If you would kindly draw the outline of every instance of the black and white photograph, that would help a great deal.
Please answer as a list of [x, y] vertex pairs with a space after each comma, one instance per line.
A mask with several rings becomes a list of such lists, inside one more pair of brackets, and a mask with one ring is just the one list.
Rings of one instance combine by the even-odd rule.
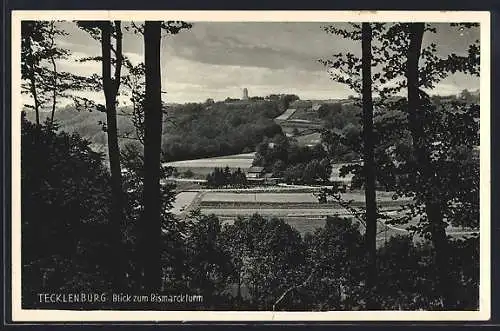
[[489, 12], [266, 12], [207, 11], [193, 12], [17, 12], [13, 14], [12, 37], [12, 111], [12, 307], [14, 320], [303, 320], [486, 320], [490, 315], [489, 76]]

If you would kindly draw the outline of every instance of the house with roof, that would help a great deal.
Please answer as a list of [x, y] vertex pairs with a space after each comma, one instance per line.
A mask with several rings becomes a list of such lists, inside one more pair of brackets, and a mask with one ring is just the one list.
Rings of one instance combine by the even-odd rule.
[[252, 180], [259, 179], [263, 178], [264, 174], [265, 174], [264, 167], [254, 166], [252, 166], [247, 170], [246, 175], [247, 179]]

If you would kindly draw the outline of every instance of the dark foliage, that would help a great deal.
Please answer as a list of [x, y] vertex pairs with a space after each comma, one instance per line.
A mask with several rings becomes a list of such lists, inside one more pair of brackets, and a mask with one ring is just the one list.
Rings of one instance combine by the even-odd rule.
[[265, 139], [257, 147], [253, 165], [264, 167], [266, 171], [271, 172], [274, 177], [281, 177], [288, 183], [314, 184], [327, 182], [330, 176], [331, 170], [330, 160], [325, 150], [322, 145], [316, 145], [312, 147], [306, 146], [301, 146], [294, 141], [289, 139], [283, 135], [277, 135], [270, 139]]
[[22, 223], [23, 303], [29, 305], [36, 303], [35, 293], [69, 291], [108, 291], [110, 278], [108, 266], [111, 258], [107, 237], [110, 233], [108, 218], [110, 200], [109, 175], [102, 163], [102, 155], [91, 151], [89, 142], [75, 134], [57, 133], [48, 123], [38, 126], [22, 118], [22, 161], [21, 165]]
[[[383, 310], [438, 310], [443, 308], [437, 289], [435, 256], [428, 242], [415, 242], [408, 236], [391, 237], [378, 251], [377, 271], [379, 279], [374, 289], [365, 289], [366, 258], [364, 252], [364, 241], [359, 229], [359, 224], [348, 219], [333, 217], [327, 219], [324, 227], [302, 237], [281, 219], [266, 219], [258, 215], [238, 219], [233, 223], [222, 224], [218, 217], [198, 215], [186, 242], [188, 255], [189, 272], [187, 277], [190, 287], [208, 299], [203, 309], [318, 311], [345, 310], [366, 310], [369, 298], [376, 304], [375, 308]], [[479, 241], [473, 237], [450, 241], [452, 273], [450, 286], [455, 292], [453, 304], [445, 309], [473, 310], [478, 308], [479, 255]]]
[[276, 102], [269, 101], [251, 101], [247, 102], [230, 103], [218, 102], [207, 107], [203, 104], [188, 104], [172, 107], [170, 115], [171, 121], [165, 123], [162, 148], [165, 160], [172, 161], [242, 153], [246, 149], [253, 150], [264, 137], [271, 137], [281, 132], [281, 128], [272, 119], [281, 113]]
[[219, 168], [215, 168], [213, 172], [207, 175], [206, 179], [207, 181], [206, 185], [211, 188], [230, 187], [243, 188], [248, 186], [246, 175], [239, 167], [236, 171], [231, 171], [227, 166], [225, 169]]

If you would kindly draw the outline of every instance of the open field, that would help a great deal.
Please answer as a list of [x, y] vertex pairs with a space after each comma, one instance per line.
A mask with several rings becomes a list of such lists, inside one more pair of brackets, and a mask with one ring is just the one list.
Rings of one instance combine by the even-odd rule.
[[292, 128], [292, 131], [295, 126], [298, 130], [309, 129], [319, 129], [323, 128], [322, 124], [321, 123], [313, 122], [305, 120], [295, 120], [291, 120], [283, 121], [279, 123], [278, 124], [284, 128]]
[[[330, 200], [325, 204], [320, 204], [317, 197], [311, 192], [257, 192], [251, 193], [243, 192], [221, 192], [205, 191], [200, 200], [200, 205], [202, 213], [213, 214], [226, 217], [248, 216], [257, 213], [268, 216], [285, 218], [294, 217], [316, 218], [336, 215], [341, 216], [349, 215], [349, 213], [335, 201]], [[397, 208], [407, 200], [392, 200], [392, 192], [380, 192], [378, 199], [378, 204], [380, 208], [393, 210]], [[347, 201], [352, 201], [352, 207], [364, 208], [364, 193], [361, 191], [354, 191], [343, 194], [343, 198]]]
[[318, 116], [318, 112], [310, 109], [311, 108], [299, 108], [298, 110], [291, 115], [288, 119], [291, 120], [305, 120], [309, 122], [320, 122], [320, 120]]
[[296, 111], [298, 109], [289, 108], [283, 113], [279, 116], [275, 118], [275, 121], [279, 122], [281, 121], [285, 121], [289, 119]]
[[316, 132], [317, 133], [314, 133], [303, 135], [296, 136], [295, 138], [297, 141], [299, 145], [315, 145], [321, 142], [321, 134]]
[[264, 216], [277, 217], [317, 217], [329, 215], [333, 216], [336, 215], [342, 216], [347, 214], [346, 210], [341, 208], [336, 209], [326, 208], [316, 208], [312, 209], [310, 208], [280, 209], [267, 209], [259, 208], [245, 209], [239, 208], [235, 209], [225, 208], [227, 209], [211, 208], [202, 208], [201, 211], [205, 214], [212, 214], [224, 216], [231, 216], [235, 217], [240, 216], [250, 216], [256, 213]]
[[[288, 209], [292, 210], [298, 208], [315, 209], [319, 207], [324, 208], [338, 208], [342, 206], [339, 203], [334, 201], [329, 201], [328, 203], [308, 202], [260, 202], [252, 201], [236, 202], [228, 201], [224, 202], [216, 201], [206, 201], [202, 200], [200, 206], [201, 208], [232, 209], [253, 209], [257, 210], [264, 209]], [[379, 206], [383, 206], [383, 208], [387, 208], [396, 209], [400, 207], [403, 202], [401, 201], [386, 201], [388, 202], [379, 203]], [[355, 208], [365, 208], [365, 204], [364, 201], [354, 201], [350, 205]]]
[[243, 171], [245, 171], [252, 166], [255, 153], [246, 153], [242, 154], [238, 154], [226, 156], [179, 161], [163, 163], [164, 166], [176, 167], [179, 172], [184, 172], [188, 170], [192, 171], [195, 175], [196, 178], [203, 178], [214, 170], [214, 168], [223, 168], [228, 167], [233, 170], [239, 168]]
[[212, 159], [252, 159], [252, 161], [255, 155], [255, 152], [249, 152], [251, 153], [246, 153], [231, 155], [225, 156], [215, 157]]
[[285, 185], [279, 184], [276, 186], [263, 185], [259, 186], [253, 186], [246, 188], [234, 188], [208, 189], [203, 190], [209, 192], [236, 193], [306, 193], [319, 192], [321, 188], [320, 187], [292, 185]]
[[[282, 191], [266, 192], [261, 189], [254, 192], [250, 192], [243, 190], [236, 191], [224, 190], [203, 190], [178, 193], [173, 212], [179, 215], [185, 215], [187, 211], [197, 208], [204, 214], [213, 214], [217, 216], [225, 223], [230, 223], [239, 217], [248, 217], [257, 213], [267, 218], [276, 217], [283, 219], [302, 234], [311, 233], [317, 229], [324, 226], [326, 217], [333, 216], [353, 218], [352, 214], [335, 202], [331, 201], [321, 205], [311, 191], [288, 192], [286, 187], [271, 187], [276, 190], [284, 189]], [[407, 227], [416, 223], [416, 219], [409, 224], [403, 225], [389, 225], [379, 220], [378, 227], [377, 244], [381, 245], [391, 237], [398, 235], [408, 235]], [[398, 207], [409, 199], [392, 200], [392, 192], [377, 192], [377, 198], [378, 206], [389, 216], [396, 216]], [[343, 199], [353, 201], [352, 205], [362, 212], [364, 205], [364, 192], [360, 190], [343, 194]], [[449, 235], [457, 237], [472, 234], [477, 232], [463, 229], [450, 227], [447, 231]], [[360, 230], [364, 233], [364, 225], [360, 224]], [[424, 239], [415, 236], [416, 241]], [[311, 190], [311, 188], [305, 187], [303, 189]]]
[[[220, 192], [209, 191], [204, 196], [203, 201], [212, 202], [249, 202], [286, 203], [284, 204], [293, 203], [302, 203], [309, 202], [318, 203], [318, 198], [311, 192], [295, 192], [291, 193], [286, 191], [268, 193], [270, 192], [260, 192], [248, 193], [244, 191], [236, 192], [228, 192], [218, 191]], [[357, 190], [358, 191], [347, 192], [342, 194], [342, 198], [347, 201], [352, 200], [356, 202], [364, 202], [365, 199], [363, 191]], [[392, 198], [393, 192], [377, 192], [377, 202], [383, 202], [394, 201]], [[398, 201], [403, 201], [406, 199], [401, 199]]]
[[[314, 194], [312, 193], [320, 188], [300, 187], [282, 187], [276, 186], [274, 187], [255, 188], [251, 189], [225, 190], [198, 189], [181, 192], [177, 194], [172, 211], [175, 214], [180, 214], [183, 209], [196, 202], [196, 206], [191, 206], [192, 208], [201, 207], [204, 212], [225, 215], [250, 215], [257, 212], [262, 213], [267, 210], [271, 215], [279, 215], [283, 216], [283, 210], [288, 210], [308, 215], [310, 210], [312, 215], [321, 216], [330, 215], [332, 210], [342, 209], [337, 202], [329, 200], [326, 204], [320, 204]], [[393, 200], [391, 192], [377, 192], [377, 199], [379, 206], [383, 208], [396, 208], [406, 201], [405, 199]], [[353, 191], [342, 194], [343, 199], [347, 201], [352, 201], [354, 207], [364, 208], [364, 193], [361, 191]], [[321, 211], [327, 211], [325, 214]]]
[[169, 166], [179, 168], [183, 167], [194, 168], [203, 168], [208, 167], [213, 169], [215, 167], [224, 167], [228, 166], [231, 168], [247, 168], [251, 166], [254, 157], [254, 153], [247, 153], [243, 154], [237, 154], [228, 156], [207, 158], [187, 160], [183, 161], [178, 161], [165, 163], [162, 165]]
[[[198, 208], [204, 214], [214, 214], [225, 222], [231, 222], [240, 217], [248, 217], [257, 213], [267, 218], [276, 217], [283, 219], [302, 234], [313, 232], [318, 228], [323, 227], [327, 216], [351, 217], [353, 216], [336, 202], [330, 199], [326, 203], [320, 204], [313, 192], [317, 192], [322, 188], [314, 186], [288, 185], [281, 184], [276, 186], [253, 187], [245, 189], [202, 189], [195, 187], [185, 186], [186, 191], [178, 193], [172, 212], [184, 218], [188, 211]], [[205, 169], [207, 173], [212, 171], [214, 167], [222, 167], [234, 165], [250, 167], [255, 153], [247, 153], [222, 157], [175, 162], [173, 164], [185, 166], [189, 169]], [[407, 227], [418, 222], [414, 220], [408, 225], [389, 225], [379, 220], [377, 242], [380, 246], [392, 236], [409, 234]], [[395, 216], [397, 209], [410, 199], [393, 200], [393, 192], [377, 191], [377, 205], [388, 214]], [[363, 212], [365, 198], [363, 190], [355, 190], [341, 194], [344, 201], [352, 201], [352, 206]], [[476, 232], [450, 227], [447, 231], [450, 236], [458, 236], [469, 235]], [[338, 171], [343, 164], [334, 164], [331, 177], [338, 180]], [[360, 230], [364, 233], [364, 226], [360, 224]], [[417, 236], [414, 240], [424, 240]], [[190, 184], [186, 182], [177, 184]]]
[[232, 202], [245, 202], [249, 201], [258, 202], [280, 202], [284, 203], [301, 202], [318, 202], [318, 199], [311, 193], [286, 193], [288, 192], [280, 193], [237, 193], [215, 192], [210, 192], [204, 195], [203, 201]]

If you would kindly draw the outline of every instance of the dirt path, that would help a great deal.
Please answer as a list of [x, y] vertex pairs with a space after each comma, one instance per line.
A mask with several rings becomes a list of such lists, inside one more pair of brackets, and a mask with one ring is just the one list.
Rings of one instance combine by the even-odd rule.
[[184, 209], [178, 216], [184, 217], [188, 215], [189, 213], [190, 212], [194, 210], [200, 205], [202, 200], [204, 196], [207, 192], [205, 191], [199, 190], [201, 191], [198, 191], [196, 196], [195, 197]]

